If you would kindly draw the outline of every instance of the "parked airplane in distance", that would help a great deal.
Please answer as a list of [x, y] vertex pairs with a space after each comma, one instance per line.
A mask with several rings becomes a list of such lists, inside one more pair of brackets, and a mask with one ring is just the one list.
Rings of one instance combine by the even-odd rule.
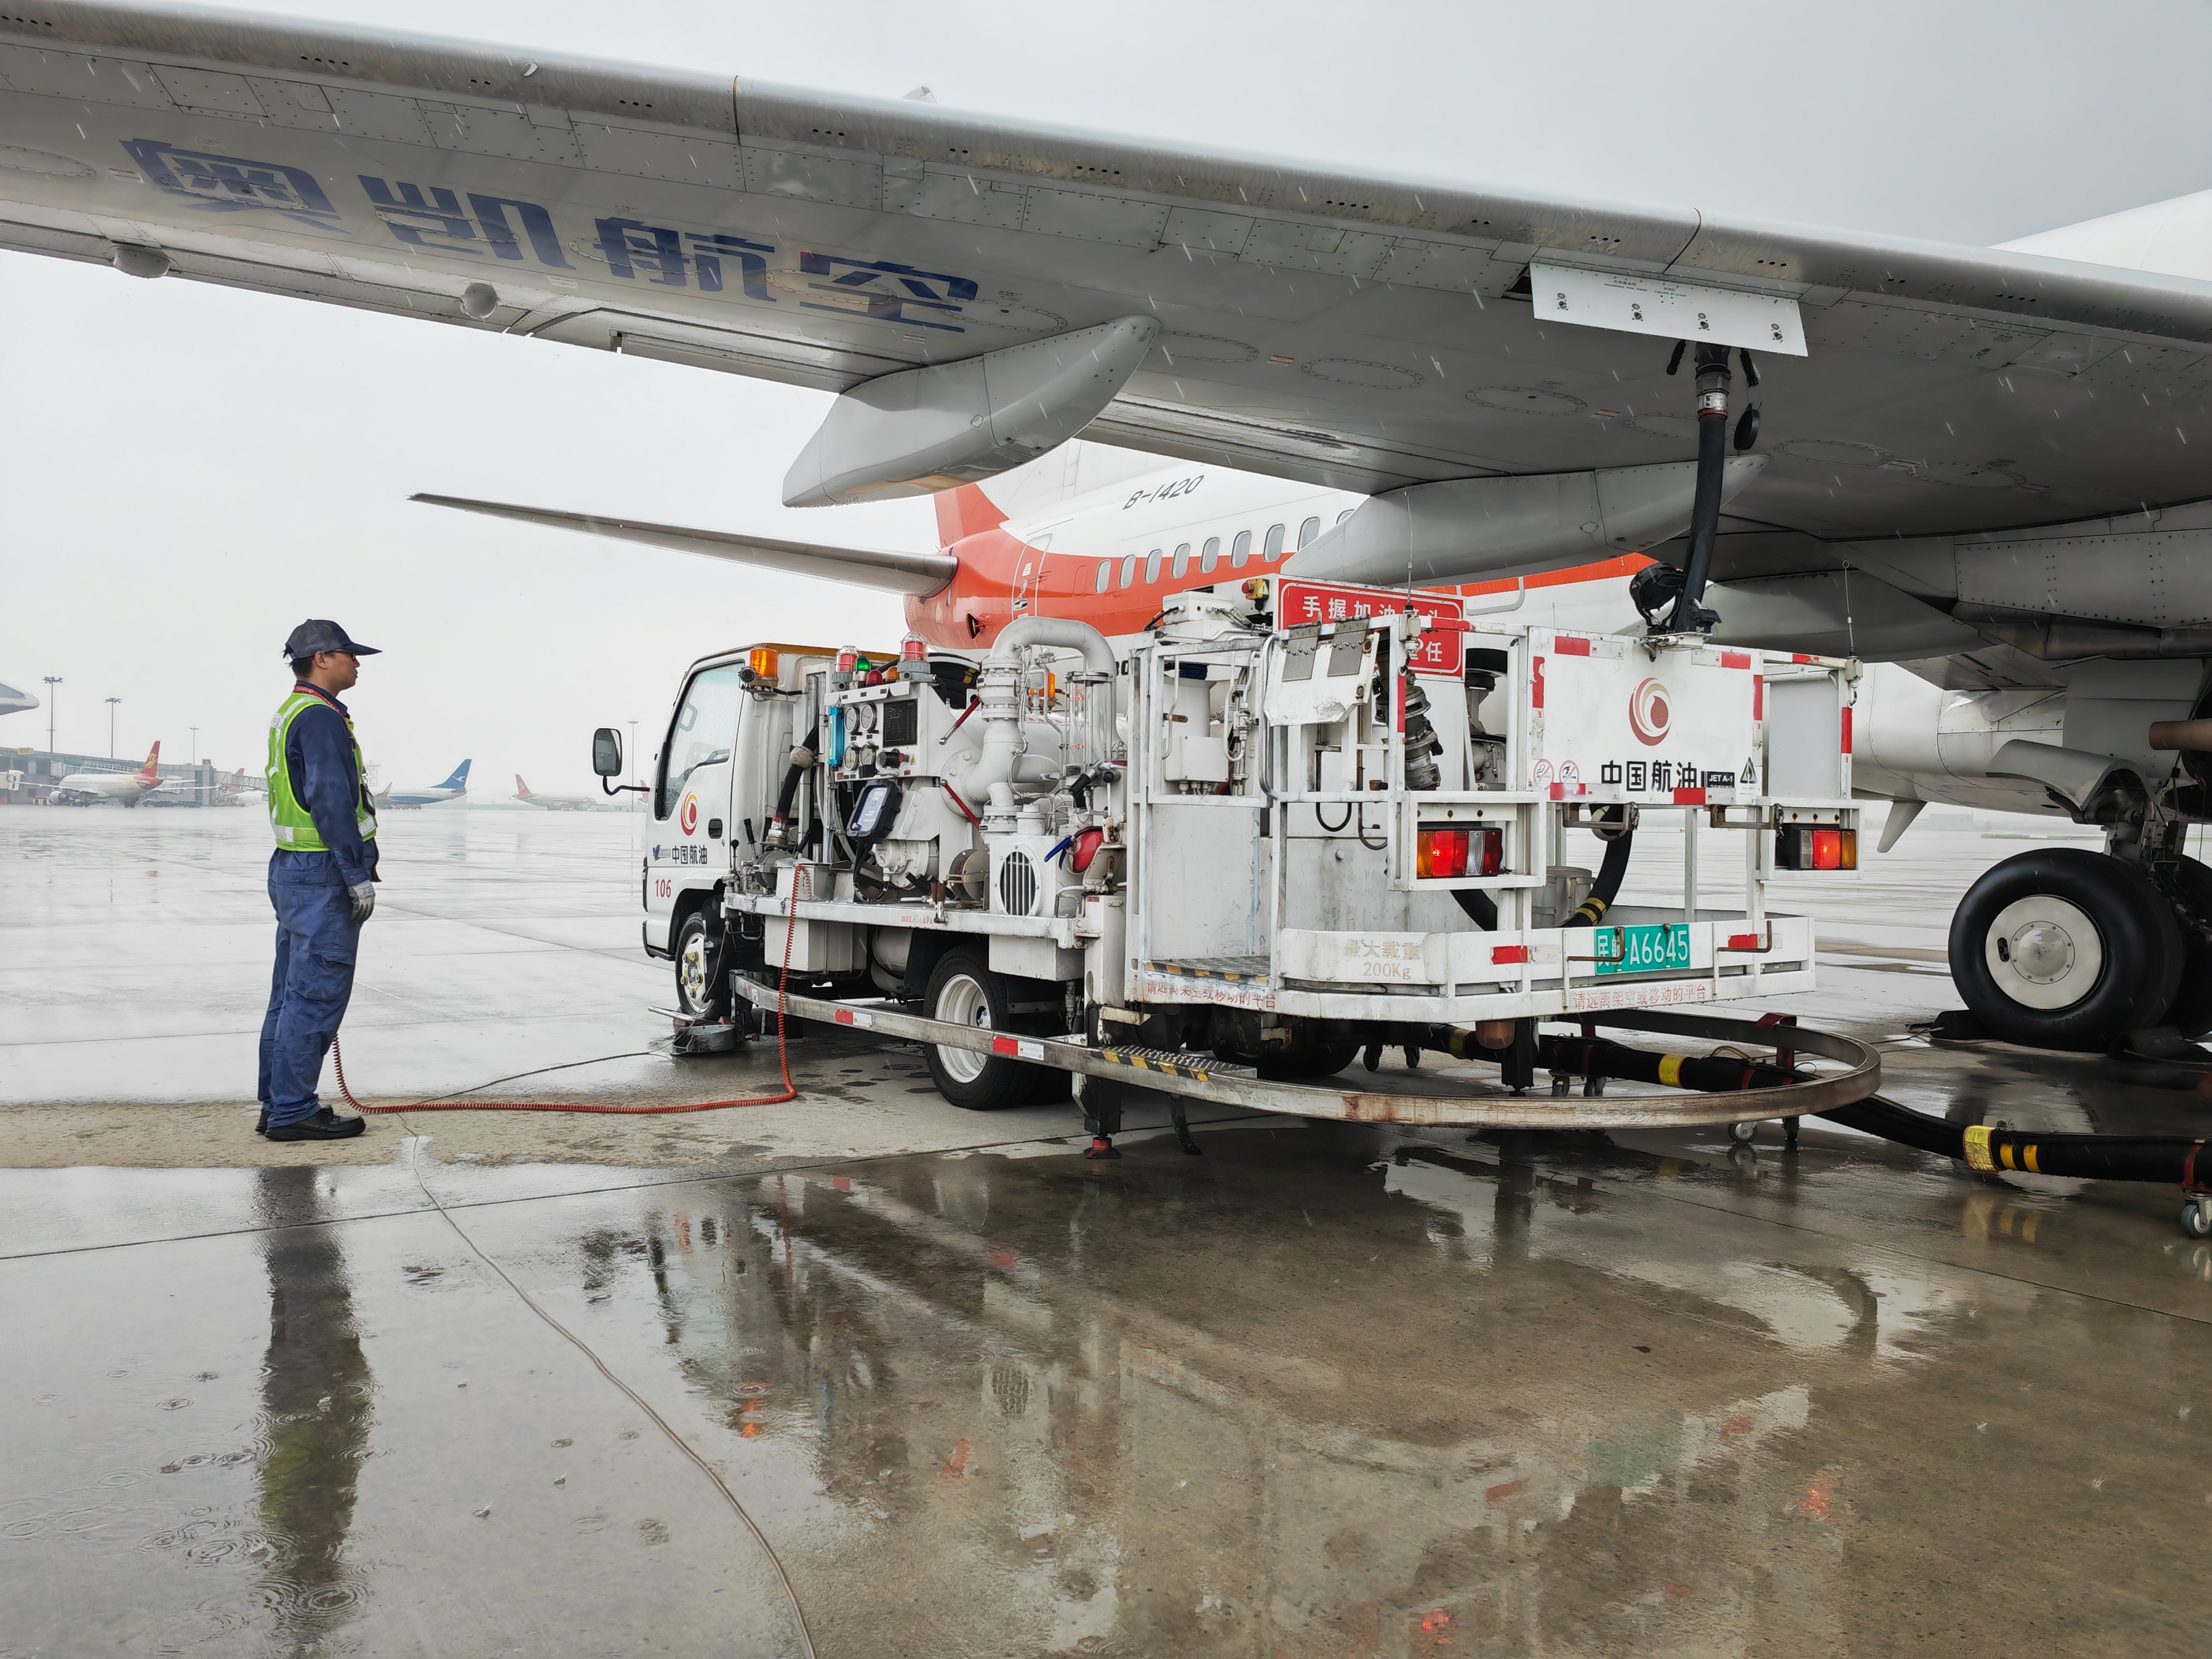
[[379, 807], [421, 807], [461, 799], [466, 795], [466, 781], [471, 762], [465, 758], [444, 782], [438, 785], [405, 791], [392, 788], [376, 799]]
[[40, 701], [35, 695], [18, 690], [3, 683], [0, 683], [0, 715], [27, 711], [40, 707]]
[[520, 775], [517, 774], [514, 780], [516, 787], [514, 799], [531, 806], [552, 811], [603, 811], [601, 799], [590, 795], [556, 795], [540, 794], [531, 790]]
[[158, 772], [160, 742], [156, 741], [142, 769], [137, 772], [79, 772], [66, 775], [57, 784], [52, 799], [56, 804], [88, 805], [105, 801], [114, 801], [130, 808], [166, 785]]
[[242, 767], [236, 769], [230, 778], [220, 780], [215, 805], [244, 806], [266, 804], [266, 781], [260, 778], [248, 779]]

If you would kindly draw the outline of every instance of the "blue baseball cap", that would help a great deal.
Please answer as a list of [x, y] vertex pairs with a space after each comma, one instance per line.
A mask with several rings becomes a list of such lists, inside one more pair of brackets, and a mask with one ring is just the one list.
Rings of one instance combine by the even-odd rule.
[[327, 619], [308, 619], [292, 630], [284, 645], [283, 654], [289, 660], [326, 652], [349, 653], [358, 657], [381, 653], [378, 648], [367, 647], [352, 640], [339, 623]]

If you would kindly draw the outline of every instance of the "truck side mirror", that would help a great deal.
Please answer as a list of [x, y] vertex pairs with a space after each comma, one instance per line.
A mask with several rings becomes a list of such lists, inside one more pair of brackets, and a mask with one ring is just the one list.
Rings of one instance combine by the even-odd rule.
[[592, 741], [592, 759], [595, 774], [604, 779], [621, 776], [624, 769], [620, 734], [613, 728], [601, 727], [595, 731]]

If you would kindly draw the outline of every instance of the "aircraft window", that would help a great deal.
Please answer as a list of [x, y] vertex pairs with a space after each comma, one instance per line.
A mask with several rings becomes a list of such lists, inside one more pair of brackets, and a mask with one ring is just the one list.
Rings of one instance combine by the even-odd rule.
[[1285, 539], [1286, 527], [1284, 524], [1278, 523], [1270, 526], [1266, 535], [1264, 556], [1267, 561], [1272, 562], [1279, 558], [1283, 551]]
[[740, 664], [730, 664], [702, 670], [689, 684], [662, 750], [654, 799], [654, 815], [660, 818], [668, 818], [693, 770], [730, 759], [744, 696]]
[[1108, 592], [1111, 576], [1112, 561], [1103, 561], [1098, 567], [1096, 580], [1095, 592], [1103, 594]]
[[1178, 544], [1175, 550], [1171, 572], [1173, 579], [1180, 580], [1188, 574], [1191, 548], [1188, 543]]
[[1241, 568], [1245, 565], [1250, 555], [1252, 538], [1250, 531], [1243, 531], [1237, 533], [1232, 545], [1231, 562], [1232, 568]]
[[1320, 533], [1321, 520], [1317, 516], [1306, 519], [1300, 526], [1297, 539], [1297, 547], [1303, 550]]
[[1354, 509], [1346, 509], [1338, 514], [1334, 521], [1337, 524], [1342, 524], [1352, 516]]
[[1202, 550], [1200, 568], [1203, 574], [1211, 574], [1216, 568], [1219, 561], [1220, 552], [1220, 538], [1215, 537], [1206, 539]]
[[1127, 590], [1134, 582], [1138, 558], [1133, 553], [1125, 558], [1121, 574], [1120, 586], [1122, 590]]
[[1150, 551], [1146, 562], [1145, 581], [1148, 585], [1157, 582], [1159, 577], [1163, 552], [1161, 549], [1155, 548]]

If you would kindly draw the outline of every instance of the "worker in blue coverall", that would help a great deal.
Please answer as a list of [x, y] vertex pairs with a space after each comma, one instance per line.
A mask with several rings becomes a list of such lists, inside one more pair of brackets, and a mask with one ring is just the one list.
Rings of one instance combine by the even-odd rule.
[[340, 1139], [363, 1133], [365, 1119], [338, 1116], [319, 1102], [318, 1090], [322, 1067], [350, 999], [361, 927], [374, 911], [377, 861], [375, 814], [348, 711], [337, 696], [357, 682], [360, 658], [379, 652], [352, 641], [336, 622], [310, 619], [294, 629], [283, 647], [296, 682], [270, 723], [267, 775], [269, 810], [276, 845], [268, 870], [268, 889], [278, 922], [271, 991], [259, 1042], [259, 1132], [274, 1141]]

